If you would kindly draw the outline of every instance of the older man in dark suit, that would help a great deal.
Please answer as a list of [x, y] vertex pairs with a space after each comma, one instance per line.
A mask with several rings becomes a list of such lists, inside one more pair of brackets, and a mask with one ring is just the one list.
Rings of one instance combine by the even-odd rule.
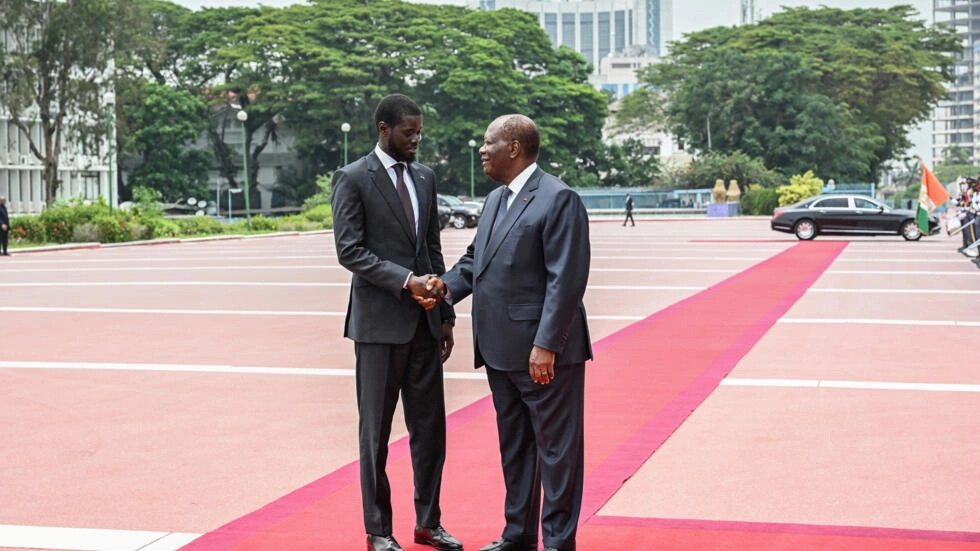
[[442, 274], [443, 268], [434, 171], [414, 161], [422, 130], [422, 111], [405, 95], [395, 94], [383, 98], [374, 112], [379, 141], [373, 152], [336, 171], [332, 183], [334, 234], [339, 262], [353, 273], [344, 335], [355, 342], [357, 399], [359, 416], [360, 478], [368, 551], [402, 551], [393, 535], [391, 493], [385, 470], [393, 414], [401, 392], [414, 471], [416, 520], [414, 542], [432, 546], [441, 551], [461, 551], [462, 545], [442, 528], [439, 500], [446, 445], [446, 429], [442, 361], [448, 358], [452, 347], [452, 326], [455, 320], [452, 308], [444, 303], [435, 308], [424, 310], [412, 295], [425, 295], [426, 274]]
[[583, 301], [590, 267], [589, 225], [586, 211], [579, 194], [537, 166], [540, 137], [533, 120], [521, 115], [505, 115], [489, 124], [480, 153], [485, 175], [504, 184], [488, 196], [475, 238], [459, 262], [439, 280], [428, 283], [456, 302], [472, 294], [472, 317], [475, 366], [485, 366], [497, 416], [498, 436], [506, 491], [505, 524], [501, 538], [480, 551], [527, 551], [537, 549], [539, 520], [545, 551], [574, 551], [583, 487], [584, 363], [593, 357]]

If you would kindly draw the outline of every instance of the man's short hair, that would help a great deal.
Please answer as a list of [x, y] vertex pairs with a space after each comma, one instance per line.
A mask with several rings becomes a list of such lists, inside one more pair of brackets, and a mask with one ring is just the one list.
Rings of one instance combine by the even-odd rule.
[[396, 126], [403, 118], [411, 116], [421, 116], [422, 112], [419, 106], [411, 99], [407, 96], [402, 94], [391, 94], [382, 99], [377, 106], [374, 115], [376, 129], [383, 122], [391, 126]]
[[515, 114], [515, 115], [506, 116], [501, 126], [502, 134], [506, 140], [515, 140], [519, 141], [526, 157], [532, 159], [537, 159], [539, 154], [540, 142], [540, 134], [534, 122], [527, 116]]

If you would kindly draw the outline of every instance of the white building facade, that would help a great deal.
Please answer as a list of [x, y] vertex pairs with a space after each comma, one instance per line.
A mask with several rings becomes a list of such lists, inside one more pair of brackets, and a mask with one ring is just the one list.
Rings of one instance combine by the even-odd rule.
[[530, 0], [478, 0], [478, 8], [488, 10], [507, 8], [520, 9], [537, 15], [540, 25], [550, 37], [553, 46], [565, 45], [581, 53], [593, 67], [592, 82], [599, 88], [610, 90], [618, 99], [632, 91], [638, 84], [635, 72], [617, 72], [623, 80], [614, 80], [611, 75], [603, 72], [603, 60], [610, 56], [638, 58], [656, 58], [664, 54], [667, 41], [672, 40], [672, 0], [566, 0], [552, 1]]

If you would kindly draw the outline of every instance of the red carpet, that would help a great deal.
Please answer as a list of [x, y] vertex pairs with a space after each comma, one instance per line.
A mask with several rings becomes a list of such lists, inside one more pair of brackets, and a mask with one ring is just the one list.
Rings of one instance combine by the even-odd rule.
[[[596, 343], [596, 361], [587, 367], [586, 409], [586, 481], [579, 550], [636, 549], [645, 544], [661, 549], [931, 549], [963, 549], [980, 540], [980, 535], [858, 528], [604, 517], [594, 515], [719, 384], [720, 381], [782, 315], [791, 307], [845, 247], [845, 243], [805, 242]], [[185, 546], [183, 551], [303, 551], [364, 550], [357, 467], [354, 462]], [[492, 405], [487, 397], [449, 416], [448, 455], [443, 484], [443, 522], [471, 551], [500, 537], [503, 494]], [[395, 537], [407, 549], [432, 549], [411, 543], [413, 520], [411, 470], [405, 438], [392, 444], [388, 470], [395, 498]]]

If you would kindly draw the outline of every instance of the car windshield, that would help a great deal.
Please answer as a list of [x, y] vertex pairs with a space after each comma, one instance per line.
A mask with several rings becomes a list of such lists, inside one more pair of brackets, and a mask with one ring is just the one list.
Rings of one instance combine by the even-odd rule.
[[456, 206], [462, 205], [463, 202], [459, 199], [455, 197], [451, 196], [441, 196], [441, 198], [451, 205]]

